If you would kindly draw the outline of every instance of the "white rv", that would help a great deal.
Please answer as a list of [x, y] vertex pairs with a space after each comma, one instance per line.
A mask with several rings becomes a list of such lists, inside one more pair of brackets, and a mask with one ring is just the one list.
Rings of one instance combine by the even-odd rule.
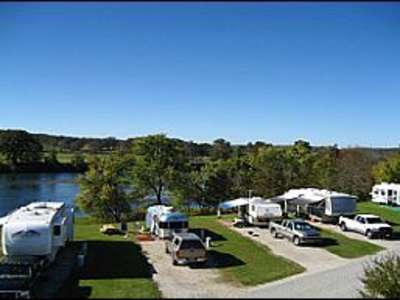
[[231, 209], [237, 207], [239, 215], [243, 217], [248, 224], [259, 226], [268, 226], [269, 222], [272, 220], [280, 219], [282, 216], [282, 210], [280, 205], [272, 202], [270, 200], [259, 197], [253, 197], [249, 198], [240, 198], [233, 200], [227, 201], [222, 203], [217, 207], [220, 215], [221, 210]]
[[146, 227], [150, 229], [150, 232], [163, 239], [166, 238], [171, 237], [174, 232], [177, 233], [188, 232], [188, 220], [187, 216], [175, 210], [172, 206], [158, 205], [148, 207], [146, 215]]
[[303, 188], [301, 189], [292, 189], [280, 196], [273, 198], [273, 201], [284, 204], [283, 205], [285, 213], [290, 212], [295, 212], [298, 214], [304, 214], [322, 221], [337, 221], [340, 216], [351, 216], [356, 214], [356, 205], [357, 197], [352, 195], [330, 191], [325, 189], [307, 188]]
[[2, 248], [3, 254], [9, 257], [34, 256], [46, 257], [50, 262], [53, 261], [59, 249], [65, 245], [67, 241], [71, 241], [73, 238], [74, 230], [73, 226], [74, 220], [74, 208], [66, 206], [64, 202], [33, 202], [33, 203], [15, 210], [2, 219]]
[[400, 184], [382, 182], [384, 183], [377, 184], [373, 186], [372, 190], [371, 194], [370, 192], [372, 202], [381, 204], [392, 205], [400, 205]]

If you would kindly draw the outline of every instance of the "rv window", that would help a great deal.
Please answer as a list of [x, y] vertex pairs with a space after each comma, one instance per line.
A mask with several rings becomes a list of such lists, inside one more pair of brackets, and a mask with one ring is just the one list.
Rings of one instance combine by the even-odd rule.
[[374, 190], [374, 194], [378, 195], [379, 193], [379, 191], [378, 190]]
[[383, 190], [381, 190], [381, 195], [384, 196], [385, 195], [385, 191]]
[[388, 196], [392, 196], [393, 192], [392, 190], [388, 190]]
[[253, 211], [255, 211], [255, 206], [253, 204], [251, 207], [252, 212]]
[[60, 236], [61, 232], [61, 226], [59, 225], [55, 225], [53, 228], [53, 235], [56, 236]]

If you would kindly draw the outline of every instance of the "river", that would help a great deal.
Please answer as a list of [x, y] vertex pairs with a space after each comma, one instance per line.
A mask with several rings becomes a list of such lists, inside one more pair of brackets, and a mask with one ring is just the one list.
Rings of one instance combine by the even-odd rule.
[[3, 216], [12, 210], [22, 205], [24, 205], [34, 201], [61, 201], [70, 204], [74, 204], [75, 198], [79, 192], [79, 185], [75, 182], [79, 173], [22, 173], [18, 174], [0, 174], [0, 216]]

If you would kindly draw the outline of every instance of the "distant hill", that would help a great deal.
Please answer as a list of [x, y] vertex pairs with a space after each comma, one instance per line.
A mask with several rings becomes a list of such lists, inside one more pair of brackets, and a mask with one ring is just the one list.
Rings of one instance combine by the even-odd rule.
[[[53, 135], [42, 133], [30, 133], [38, 139], [43, 146], [45, 151], [55, 150], [62, 152], [75, 152], [98, 153], [108, 152], [114, 150], [119, 150], [125, 152], [129, 151], [132, 145], [138, 137], [126, 139], [125, 140], [112, 137], [98, 138], [76, 137], [60, 135]], [[193, 156], [208, 156], [212, 147], [212, 143], [198, 143], [191, 141], [186, 141], [179, 139], [174, 139], [182, 144], [189, 153]], [[373, 156], [377, 161], [392, 154], [399, 153], [400, 149], [395, 147], [390, 148], [356, 147], [349, 148], [343, 148], [340, 150], [355, 149], [367, 152]], [[255, 143], [249, 143], [245, 145], [232, 145], [232, 148], [236, 148], [245, 151], [251, 150], [252, 148], [272, 144], [260, 141], [256, 141]], [[314, 146], [313, 148], [317, 150], [332, 146]], [[272, 145], [276, 147], [286, 147], [290, 145]], [[0, 129], [0, 134], [5, 131]]]

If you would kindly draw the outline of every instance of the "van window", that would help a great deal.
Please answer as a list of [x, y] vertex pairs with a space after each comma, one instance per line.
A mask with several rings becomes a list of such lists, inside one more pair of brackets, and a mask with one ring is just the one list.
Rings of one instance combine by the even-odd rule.
[[55, 225], [53, 228], [53, 235], [56, 236], [60, 236], [61, 234], [61, 226], [59, 225]]
[[202, 249], [204, 248], [202, 244], [199, 240], [183, 240], [181, 245], [180, 248], [181, 249]]

